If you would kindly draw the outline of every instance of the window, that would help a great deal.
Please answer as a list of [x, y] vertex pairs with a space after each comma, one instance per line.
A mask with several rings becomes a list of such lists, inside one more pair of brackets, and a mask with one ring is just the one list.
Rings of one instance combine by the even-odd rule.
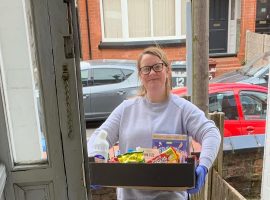
[[[25, 29], [20, 29], [18, 33], [13, 37], [23, 36], [14, 44], [12, 44], [18, 53], [16, 59], [12, 59], [4, 63], [0, 54], [0, 85], [2, 92], [0, 96], [5, 111], [4, 111], [7, 121], [8, 136], [10, 141], [9, 145], [12, 151], [13, 165], [17, 166], [26, 164], [47, 163], [46, 132], [47, 130], [45, 126], [46, 124], [43, 104], [44, 100], [42, 91], [39, 67], [34, 52], [36, 51], [35, 46], [35, 42], [31, 34], [29, 35], [25, 35], [29, 31]], [[4, 38], [9, 39], [9, 32], [2, 35]], [[4, 52], [8, 53], [7, 49], [0, 49], [0, 53]], [[26, 23], [23, 21], [19, 23]], [[25, 26], [24, 28], [29, 28]]]
[[81, 73], [81, 78], [82, 84], [84, 87], [89, 85], [89, 70], [82, 70]]
[[98, 69], [93, 69], [93, 77], [94, 79], [93, 84], [96, 85], [102, 85], [118, 83], [123, 81], [124, 79], [125, 81], [124, 75], [120, 69], [115, 69], [111, 68], [105, 69], [107, 68], [100, 68]]
[[261, 119], [265, 120], [266, 119], [267, 101], [267, 93], [248, 91], [243, 91], [241, 92], [240, 93], [240, 99], [242, 107], [244, 118], [247, 120], [256, 120]]
[[216, 93], [209, 95], [209, 112], [211, 113], [216, 111], [217, 112], [224, 112], [225, 116], [224, 118], [227, 120], [236, 120], [238, 119], [238, 115], [237, 108], [233, 92], [226, 92], [222, 93]]
[[102, 0], [101, 8], [102, 18], [103, 41], [136, 41], [151, 40], [176, 39], [185, 38], [186, 25], [185, 20], [186, 0], [113, 0], [115, 1], [107, 0]]
[[123, 74], [124, 72], [125, 78], [126, 79], [131, 75], [133, 75], [131, 74], [135, 71], [127, 69], [122, 69]]

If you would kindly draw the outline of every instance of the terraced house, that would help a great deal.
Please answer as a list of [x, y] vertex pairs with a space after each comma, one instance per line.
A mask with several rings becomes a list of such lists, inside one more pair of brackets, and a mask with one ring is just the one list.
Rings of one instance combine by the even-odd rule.
[[[125, 59], [136, 59], [139, 52], [147, 46], [157, 44], [164, 47], [171, 60], [186, 60], [186, 31], [187, 27], [186, 20], [187, 13], [186, 8], [186, 0], [143, 0], [139, 1], [135, 0], [78, 0], [79, 17], [80, 25], [82, 53], [82, 60], [91, 59], [116, 58]], [[270, 33], [270, 0], [210, 0], [209, 17], [209, 50], [210, 56], [216, 64], [217, 68], [216, 75], [238, 68], [245, 60], [246, 30], [261, 33]]]

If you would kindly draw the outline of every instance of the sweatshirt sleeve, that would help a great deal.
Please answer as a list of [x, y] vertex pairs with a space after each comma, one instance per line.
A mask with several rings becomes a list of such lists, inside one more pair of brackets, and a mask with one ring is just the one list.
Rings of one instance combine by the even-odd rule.
[[219, 129], [218, 129], [213, 121], [206, 118], [204, 112], [203, 112], [197, 107], [189, 102], [185, 108], [184, 117], [187, 128], [188, 133], [195, 141], [200, 143], [202, 147], [199, 160], [199, 164], [201, 164], [205, 166], [209, 169], [212, 165], [217, 155], [219, 148], [221, 140]]
[[106, 120], [100, 127], [96, 129], [90, 137], [87, 143], [88, 155], [90, 155], [93, 151], [93, 145], [96, 137], [100, 131], [101, 130], [105, 130], [108, 132], [107, 139], [108, 143], [109, 141], [110, 148], [118, 142], [119, 138], [119, 131], [121, 120], [122, 115], [124, 107], [125, 101], [124, 101], [117, 107], [114, 110], [109, 116]]

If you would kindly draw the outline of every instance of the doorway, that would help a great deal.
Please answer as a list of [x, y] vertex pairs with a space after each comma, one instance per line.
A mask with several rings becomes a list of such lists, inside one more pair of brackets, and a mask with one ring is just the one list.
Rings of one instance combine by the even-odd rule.
[[210, 0], [210, 4], [209, 6], [210, 10], [209, 15], [209, 53], [227, 53], [228, 30], [228, 10], [229, 0]]
[[4, 165], [8, 179], [0, 177], [0, 192], [2, 192], [2, 179], [5, 185], [4, 193], [0, 196], [0, 200], [34, 200], [39, 199], [56, 200], [87, 199], [87, 188], [86, 184], [88, 177], [85, 172], [88, 163], [83, 153], [84, 135], [81, 121], [85, 120], [80, 113], [82, 103], [77, 99], [82, 99], [80, 81], [78, 58], [78, 45], [76, 36], [75, 9], [75, 2], [48, 0], [16, 0], [12, 1], [6, 0], [1, 0], [0, 9], [1, 16], [0, 21], [0, 172]]
[[257, 0], [256, 18], [256, 23], [255, 32], [258, 33], [266, 34], [270, 34], [270, 0]]

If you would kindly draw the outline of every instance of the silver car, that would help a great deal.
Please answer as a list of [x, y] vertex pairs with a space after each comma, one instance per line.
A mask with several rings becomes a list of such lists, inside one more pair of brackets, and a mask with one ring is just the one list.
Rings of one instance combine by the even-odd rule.
[[132, 97], [137, 95], [140, 84], [137, 71], [136, 62], [132, 60], [91, 60], [87, 61], [81, 61], [80, 65], [81, 69], [81, 76], [83, 87], [83, 99], [84, 103], [85, 117], [86, 121], [93, 121], [106, 119], [115, 108], [124, 100]]

